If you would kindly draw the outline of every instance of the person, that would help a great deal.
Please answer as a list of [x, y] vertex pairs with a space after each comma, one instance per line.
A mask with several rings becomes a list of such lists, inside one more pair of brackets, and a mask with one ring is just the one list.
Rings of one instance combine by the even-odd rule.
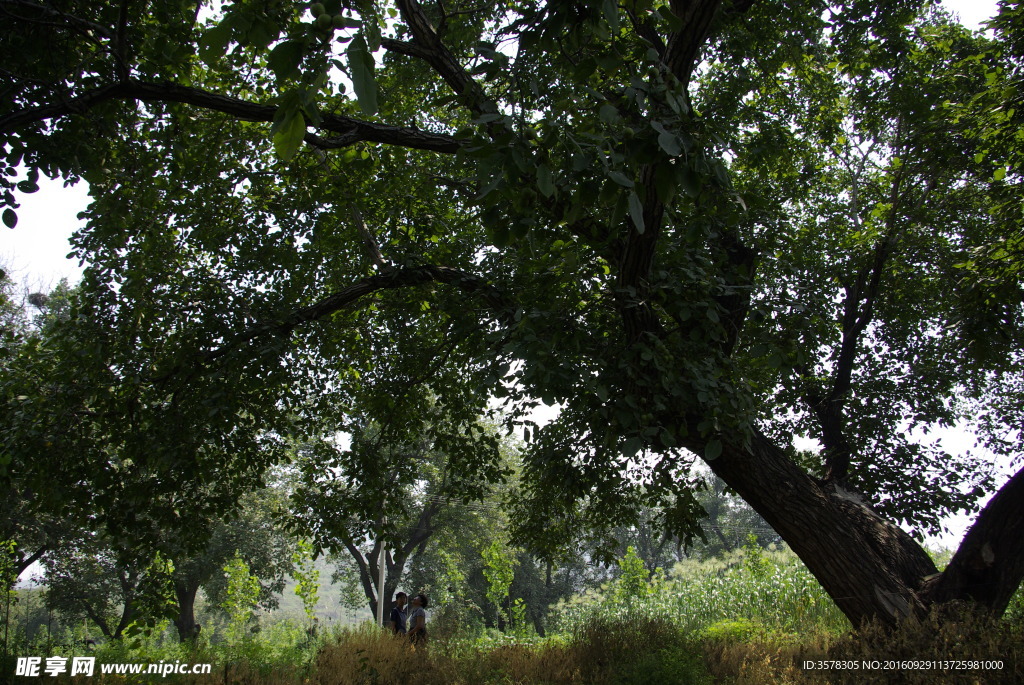
[[425, 610], [428, 605], [428, 598], [422, 592], [411, 599], [411, 610], [408, 617], [408, 634], [413, 645], [425, 645], [427, 639], [426, 622], [426, 614]]
[[403, 592], [398, 592], [395, 596], [395, 602], [390, 614], [390, 623], [393, 633], [397, 635], [405, 635], [407, 631], [407, 618], [406, 605], [407, 595]]

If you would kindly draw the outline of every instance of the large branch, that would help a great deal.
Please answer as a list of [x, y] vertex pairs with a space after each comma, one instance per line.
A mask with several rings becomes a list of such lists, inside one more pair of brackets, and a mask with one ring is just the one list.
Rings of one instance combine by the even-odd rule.
[[[72, 114], [80, 114], [104, 102], [118, 100], [149, 102], [176, 102], [227, 114], [246, 121], [272, 122], [278, 107], [250, 102], [242, 99], [171, 83], [153, 83], [134, 80], [129, 80], [97, 88], [65, 101], [25, 109], [0, 117], [0, 134], [13, 132], [21, 127]], [[445, 153], [455, 153], [462, 144], [451, 136], [426, 132], [415, 128], [399, 127], [369, 122], [334, 114], [324, 114], [317, 129], [338, 134], [336, 138], [326, 140], [307, 134], [310, 144], [322, 143], [326, 147], [337, 147], [363, 141], [381, 143]]]
[[[843, 489], [820, 484], [812, 479], [766, 436], [755, 432], [747, 445], [726, 443], [721, 456], [709, 462], [711, 469], [757, 511], [776, 532], [791, 546], [855, 626], [867, 619], [878, 619], [891, 626], [911, 614], [921, 615], [927, 606], [917, 594], [925, 579], [936, 572], [934, 564], [923, 549], [904, 531], [879, 516]], [[693, 444], [686, 447], [701, 449], [703, 445]], [[849, 573], [850, 568], [861, 569], [856, 573]]]
[[370, 575], [372, 571], [369, 567], [368, 559], [350, 539], [346, 538], [341, 540], [352, 558], [356, 562], [359, 572], [360, 580], [364, 594], [371, 605], [376, 602], [374, 588]]
[[682, 28], [671, 36], [667, 43], [665, 54], [665, 62], [669, 69], [687, 88], [697, 63], [697, 57], [710, 32], [711, 22], [720, 4], [720, 0], [670, 0], [670, 10], [682, 21]]
[[51, 549], [48, 544], [41, 547], [28, 557], [20, 558], [14, 562], [15, 577], [19, 576]]
[[996, 616], [1002, 615], [1013, 595], [1024, 579], [1024, 552], [1020, 546], [1024, 536], [1024, 469], [1021, 469], [1002, 487], [982, 511], [964, 538], [945, 571], [927, 585], [922, 593], [926, 598], [939, 604], [956, 600], [970, 601], [979, 604]]
[[324, 318], [347, 307], [369, 294], [380, 291], [411, 287], [431, 282], [447, 283], [473, 295], [479, 295], [500, 317], [509, 312], [509, 303], [501, 292], [478, 276], [455, 268], [429, 265], [395, 269], [389, 273], [367, 277], [313, 304], [295, 311], [282, 319], [255, 325], [240, 333], [227, 343], [205, 355], [204, 361], [209, 362], [221, 357], [255, 339], [267, 335], [286, 335], [299, 325]]
[[419, 58], [427, 62], [449, 85], [471, 110], [478, 113], [485, 111], [484, 105], [488, 99], [481, 86], [472, 78], [442, 41], [417, 0], [398, 0], [397, 4], [402, 16], [413, 36], [413, 42], [409, 43], [391, 39], [382, 40], [382, 46], [391, 51]]
[[[668, 163], [663, 161], [646, 165], [640, 170], [639, 181], [645, 192], [642, 202], [644, 230], [634, 229], [630, 223], [619, 261], [619, 277], [617, 285], [621, 289], [629, 289], [637, 293], [636, 302], [631, 302], [620, 308], [627, 339], [635, 342], [642, 334], [657, 332], [657, 317], [644, 296], [649, 275], [660, 236], [665, 208], [657, 193], [654, 181], [657, 165]], [[680, 21], [680, 29], [669, 36], [661, 56], [667, 68], [687, 87], [697, 63], [698, 54], [710, 35], [712, 21], [722, 0], [671, 0], [670, 9]], [[728, 239], [722, 247], [742, 289], [749, 285], [754, 256], [736, 237]], [[744, 298], [729, 297], [724, 303], [729, 316], [729, 328], [725, 347], [727, 352], [734, 346], [747, 309]], [[752, 2], [743, 0], [731, 4], [730, 12], [744, 12]]]

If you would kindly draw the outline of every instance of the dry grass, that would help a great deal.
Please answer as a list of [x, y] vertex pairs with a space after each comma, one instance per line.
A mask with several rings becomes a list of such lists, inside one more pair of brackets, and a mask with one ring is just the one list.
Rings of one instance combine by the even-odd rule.
[[406, 642], [371, 628], [349, 632], [321, 651], [311, 683], [318, 685], [398, 685], [413, 679], [417, 682], [450, 685], [480, 685], [490, 683], [506, 685], [563, 685], [610, 683], [684, 683], [691, 685], [708, 681], [696, 652], [683, 645], [679, 631], [666, 621], [646, 620], [628, 624], [590, 623], [569, 640], [550, 640], [535, 644], [479, 644], [435, 641], [426, 648], [414, 649]]
[[[921, 621], [909, 621], [894, 632], [873, 625], [835, 638], [827, 634], [801, 641], [761, 639], [750, 641], [710, 640], [704, 644], [705, 662], [717, 682], [739, 685], [848, 685], [867, 683], [914, 685], [934, 685], [938, 683], [954, 685], [1014, 685], [1024, 682], [1024, 634], [1018, 625], [964, 613], [955, 621], [944, 621], [934, 614]], [[924, 662], [937, 660], [969, 662], [974, 661], [1002, 662], [1002, 668], [906, 668], [906, 662]], [[829, 670], [804, 668], [804, 662], [838, 662], [847, 667]]]

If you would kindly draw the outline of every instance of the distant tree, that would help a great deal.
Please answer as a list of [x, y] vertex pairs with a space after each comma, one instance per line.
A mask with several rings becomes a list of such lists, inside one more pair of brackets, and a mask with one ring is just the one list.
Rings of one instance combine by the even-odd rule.
[[198, 634], [194, 606], [198, 591], [202, 589], [213, 606], [221, 606], [225, 601], [228, 581], [223, 570], [226, 563], [237, 557], [245, 563], [247, 572], [257, 579], [258, 591], [254, 603], [265, 609], [277, 608], [279, 594], [284, 587], [286, 575], [292, 571], [295, 540], [286, 533], [280, 521], [285, 503], [284, 494], [273, 488], [264, 488], [243, 496], [238, 510], [224, 520], [211, 522], [212, 531], [206, 544], [197, 552], [175, 554], [174, 588], [178, 613], [174, 621], [181, 641], [192, 639]]
[[232, 642], [236, 642], [248, 636], [247, 626], [255, 617], [254, 612], [260, 595], [261, 585], [257, 577], [250, 572], [249, 567], [240, 555], [236, 554], [229, 559], [222, 568], [222, 574], [225, 580], [224, 596], [220, 605], [229, 617], [228, 637]]
[[121, 639], [130, 627], [141, 628], [153, 625], [173, 615], [173, 597], [171, 586], [173, 567], [157, 554], [139, 554], [138, 550], [126, 548], [107, 536], [82, 530], [77, 536], [67, 539], [44, 555], [42, 562], [47, 604], [58, 611], [68, 625], [84, 618], [94, 624], [109, 639]]
[[302, 601], [305, 615], [309, 624], [309, 629], [313, 629], [316, 622], [315, 609], [319, 599], [319, 583], [320, 571], [314, 566], [313, 546], [308, 540], [300, 539], [297, 544], [291, 558], [293, 569], [291, 573], [296, 582], [294, 592]]
[[[450, 505], [482, 499], [490, 483], [502, 479], [504, 472], [497, 458], [499, 442], [494, 429], [480, 422], [477, 416], [437, 403], [427, 393], [415, 410], [400, 417], [392, 415], [375, 422], [366, 418], [348, 424], [349, 446], [342, 448], [326, 440], [302, 448], [297, 462], [300, 472], [293, 496], [294, 526], [304, 534], [309, 535], [317, 547], [336, 555], [346, 554], [354, 561], [363, 595], [375, 616], [381, 591], [388, 602], [397, 589], [411, 557], [422, 553], [437, 528], [437, 517]], [[380, 563], [386, 564], [385, 588], [378, 588]]]
[[487, 582], [487, 589], [486, 594], [489, 604], [495, 608], [498, 627], [507, 626], [512, 626], [512, 598], [509, 594], [513, 583], [517, 561], [514, 551], [499, 539], [493, 539], [482, 551], [482, 556], [484, 561], [483, 574]]
[[[220, 569], [238, 545], [245, 550], [247, 562], [268, 582], [261, 599], [272, 606], [288, 566], [288, 539], [271, 521], [273, 506], [253, 494], [239, 518], [237, 502], [245, 493], [263, 488], [263, 457], [238, 470], [238, 450], [231, 456], [220, 449], [251, 450], [250, 456], [265, 450], [268, 462], [284, 444], [257, 427], [238, 443], [236, 426], [210, 432], [207, 414], [202, 421], [209, 443], [194, 443], [195, 431], [183, 430], [177, 419], [143, 416], [148, 411], [178, 413], [165, 398], [149, 408], [136, 393], [138, 377], [113, 380], [108, 361], [89, 356], [89, 349], [105, 349], [102, 342], [72, 325], [82, 292], [63, 283], [37, 302], [34, 314], [22, 305], [0, 354], [7, 356], [0, 370], [0, 385], [9, 411], [1, 418], [0, 447], [9, 458], [0, 487], [9, 494], [0, 501], [0, 534], [18, 542], [16, 564], [23, 570], [49, 552], [62, 548], [68, 535], [77, 539], [66, 543], [77, 549], [85, 538], [132, 541], [132, 550], [122, 550], [101, 565], [107, 573], [118, 559], [131, 565], [160, 551], [177, 562], [174, 585], [180, 611], [175, 623], [183, 640], [195, 635], [194, 604], [197, 590], [205, 584], [216, 597], [221, 588]], [[165, 462], [145, 465], [139, 454], [151, 448], [166, 454]], [[87, 369], [80, 362], [88, 356], [95, 364]], [[132, 416], [124, 417], [121, 412], [127, 406]], [[231, 515], [231, 523], [220, 522], [225, 515]]]
[[[45, 339], [55, 326], [67, 318], [73, 291], [63, 280], [51, 293], [34, 298], [19, 296], [15, 285], [8, 275], [0, 268], [0, 389], [11, 401], [7, 413], [0, 422], [0, 473], [5, 476], [0, 483], [0, 539], [16, 542], [12, 549], [14, 569], [18, 576], [74, 531], [75, 524], [61, 504], [73, 495], [49, 478], [36, 480], [33, 466], [14, 462], [2, 445], [28, 440], [32, 447], [39, 450], [40, 462], [52, 455], [53, 441], [45, 438], [45, 433], [32, 407], [58, 388], [58, 382], [49, 375], [53, 362], [45, 347]], [[69, 482], [63, 485], [69, 490], [74, 484]]]

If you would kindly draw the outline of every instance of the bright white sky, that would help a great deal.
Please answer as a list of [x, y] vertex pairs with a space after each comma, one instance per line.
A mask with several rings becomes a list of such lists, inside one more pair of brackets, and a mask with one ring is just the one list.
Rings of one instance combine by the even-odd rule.
[[[51, 182], [44, 178], [40, 182], [40, 191], [30, 195], [19, 194], [18, 224], [13, 230], [0, 225], [0, 266], [9, 272], [16, 282], [22, 282], [29, 291], [48, 291], [64, 277], [75, 283], [82, 276], [78, 261], [65, 258], [71, 250], [68, 240], [72, 233], [83, 224], [76, 215], [87, 207], [88, 197], [84, 182], [72, 187], [64, 188], [61, 182]], [[959, 16], [964, 24], [972, 28], [979, 28], [981, 23], [996, 13], [996, 0], [944, 0], [943, 4]], [[972, 442], [969, 437], [958, 431], [945, 431], [948, 435], [947, 449], [955, 453], [970, 448]], [[949, 520], [951, 535], [942, 539], [942, 544], [953, 545], [966, 529], [969, 522], [964, 516]]]

